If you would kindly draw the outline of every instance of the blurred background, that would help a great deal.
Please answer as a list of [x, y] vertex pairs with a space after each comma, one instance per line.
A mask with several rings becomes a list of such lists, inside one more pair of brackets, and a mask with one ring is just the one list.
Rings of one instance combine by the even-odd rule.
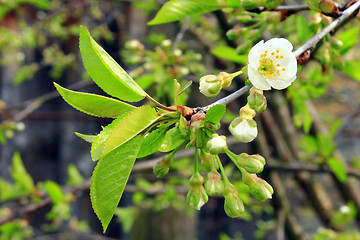
[[247, 12], [243, 10], [225, 9], [184, 19], [178, 22], [151, 26], [147, 25], [165, 1], [85, 0], [0, 0], [0, 239], [189, 239], [237, 239], [359, 239], [360, 213], [360, 120], [359, 116], [360, 88], [358, 67], [360, 63], [359, 44], [359, 18], [352, 19], [327, 36], [315, 47], [309, 60], [299, 68], [298, 79], [285, 91], [265, 91], [269, 109], [256, 116], [259, 132], [258, 138], [251, 144], [240, 143], [233, 139], [228, 131], [228, 125], [246, 103], [246, 94], [228, 106], [219, 133], [226, 135], [232, 150], [236, 153], [262, 154], [267, 161], [262, 177], [274, 187], [274, 198], [261, 203], [252, 198], [239, 173], [225, 156], [222, 160], [229, 163], [225, 168], [237, 187], [246, 206], [246, 212], [240, 219], [231, 219], [224, 213], [222, 197], [211, 197], [199, 212], [185, 205], [189, 178], [192, 172], [192, 150], [180, 150], [168, 174], [164, 179], [157, 179], [152, 172], [152, 165], [164, 155], [160, 153], [137, 160], [121, 201], [107, 232], [103, 235], [101, 225], [92, 210], [89, 195], [89, 180], [95, 165], [90, 156], [90, 145], [74, 133], [96, 134], [112, 119], [95, 118], [75, 110], [64, 101], [55, 90], [53, 82], [73, 90], [106, 95], [88, 76], [83, 66], [78, 46], [80, 25], [86, 26], [95, 40], [152, 96], [164, 105], [172, 105], [174, 101], [173, 79], [177, 79], [183, 87], [191, 80], [193, 85], [179, 99], [181, 105], [192, 107], [205, 106], [244, 86], [245, 78], [238, 77], [229, 88], [225, 89], [213, 100], [199, 94], [198, 83], [201, 76], [226, 71], [232, 73], [246, 65], [248, 50], [260, 40], [275, 37], [284, 37], [290, 40], [296, 49], [331, 22], [332, 18], [307, 8], [304, 1], [286, 1], [282, 4], [303, 6], [302, 10]]

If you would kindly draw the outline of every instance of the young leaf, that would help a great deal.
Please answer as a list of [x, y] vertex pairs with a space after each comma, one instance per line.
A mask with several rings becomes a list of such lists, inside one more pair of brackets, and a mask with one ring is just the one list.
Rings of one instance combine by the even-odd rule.
[[154, 108], [147, 106], [143, 106], [137, 108], [133, 110], [116, 125], [111, 132], [108, 137], [105, 143], [103, 151], [101, 157], [105, 156], [105, 155], [123, 144], [141, 132], [153, 123], [160, 118]]
[[342, 70], [344, 73], [358, 81], [360, 81], [360, 73], [358, 69], [357, 69], [360, 65], [360, 61], [347, 61], [346, 60], [345, 65]]
[[180, 131], [178, 127], [175, 127], [167, 131], [163, 142], [159, 149], [159, 151], [164, 152], [169, 152], [173, 150], [178, 147], [186, 141], [186, 139], [182, 136]]
[[119, 117], [122, 113], [127, 112], [135, 108], [135, 107], [131, 105], [118, 100], [106, 97], [99, 95], [72, 91], [62, 87], [54, 82], [55, 87], [66, 102], [70, 105], [78, 110], [90, 115], [97, 116], [97, 117], [114, 118]]
[[205, 123], [208, 122], [215, 124], [219, 122], [222, 118], [226, 110], [226, 106], [225, 105], [217, 104], [219, 105], [212, 106], [207, 112], [205, 116]]
[[75, 133], [76, 135], [81, 138], [85, 141], [90, 143], [94, 143], [93, 142], [97, 136], [98, 135], [89, 135], [83, 134], [76, 132]]
[[123, 115], [116, 119], [110, 124], [108, 125], [97, 135], [92, 144], [91, 151], [92, 160], [95, 161], [96, 161], [100, 158], [104, 148], [104, 145], [108, 137], [113, 129], [127, 114], [123, 114]]
[[188, 81], [188, 82], [178, 94], [179, 95], [180, 95], [185, 91], [192, 85], [192, 81]]
[[335, 158], [330, 158], [327, 162], [330, 168], [331, 169], [338, 180], [343, 183], [346, 182], [347, 178], [347, 175], [346, 168], [343, 163], [339, 160]]
[[114, 149], [98, 162], [97, 166], [96, 166], [91, 179], [91, 185], [90, 192], [91, 200], [94, 211], [100, 220], [102, 224], [104, 232], [105, 232], [119, 202], [132, 169], [141, 143], [142, 137], [138, 136]]
[[12, 177], [18, 186], [27, 193], [31, 193], [33, 191], [34, 187], [34, 183], [32, 178], [26, 170], [23, 164], [20, 154], [17, 152], [15, 152], [12, 159], [12, 165], [9, 169], [9, 171]]
[[167, 128], [163, 127], [155, 130], [144, 136], [144, 139], [140, 148], [137, 158], [141, 158], [149, 155], [153, 153], [158, 150], [158, 149], [161, 145], [164, 139], [166, 132]]
[[64, 194], [60, 186], [55, 182], [48, 180], [44, 182], [44, 187], [47, 193], [50, 197], [53, 203], [57, 203], [63, 199], [64, 198]]
[[88, 31], [85, 27], [81, 26], [80, 39], [80, 50], [85, 67], [90, 76], [95, 82], [100, 87], [107, 93], [110, 95], [126, 101], [139, 101], [144, 98], [147, 94], [116, 62], [100, 45], [99, 46], [90, 35]]
[[220, 58], [231, 61], [235, 63], [243, 64], [247, 64], [248, 59], [247, 55], [238, 55], [236, 51], [237, 50], [233, 48], [228, 46], [219, 46], [212, 50], [211, 49], [211, 53], [215, 56], [219, 58]]
[[188, 17], [218, 10], [220, 8], [219, 4], [217, 0], [172, 0], [165, 3], [162, 7], [157, 14], [154, 19], [149, 22], [148, 25], [154, 25], [172, 22]]

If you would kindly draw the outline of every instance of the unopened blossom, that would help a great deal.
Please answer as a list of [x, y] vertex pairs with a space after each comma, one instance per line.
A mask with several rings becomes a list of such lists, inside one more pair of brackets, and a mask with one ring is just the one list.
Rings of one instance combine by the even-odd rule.
[[257, 88], [263, 90], [270, 90], [272, 88], [280, 90], [289, 87], [296, 78], [297, 68], [297, 61], [295, 55], [292, 51], [293, 47], [291, 43], [287, 39], [281, 38], [274, 38], [264, 42], [263, 40], [256, 44], [250, 51], [248, 57], [248, 76], [251, 83]]
[[229, 130], [231, 133], [238, 141], [246, 143], [253, 141], [256, 137], [258, 133], [257, 129], [257, 125], [255, 121], [252, 119], [245, 119], [242, 117], [236, 117], [231, 123], [229, 127]]

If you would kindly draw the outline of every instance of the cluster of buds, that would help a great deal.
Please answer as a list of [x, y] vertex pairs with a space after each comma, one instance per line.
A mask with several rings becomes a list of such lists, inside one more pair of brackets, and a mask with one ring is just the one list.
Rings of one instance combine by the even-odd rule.
[[311, 9], [324, 14], [331, 17], [338, 17], [339, 15], [339, 10], [336, 3], [332, 0], [311, 0], [307, 1], [308, 5], [310, 8]]
[[190, 189], [187, 195], [187, 204], [199, 210], [208, 200], [208, 195], [207, 195], [203, 186], [204, 180], [202, 176], [201, 176], [199, 172], [195, 172], [190, 179]]
[[201, 93], [207, 97], [212, 98], [216, 96], [220, 93], [221, 89], [224, 88], [229, 87], [231, 84], [233, 79], [240, 74], [242, 72], [238, 72], [230, 74], [225, 72], [221, 72], [217, 75], [206, 75], [200, 78], [199, 83], [199, 89]]
[[238, 141], [246, 143], [253, 141], [256, 137], [258, 133], [257, 129], [257, 125], [255, 121], [253, 119], [256, 113], [252, 108], [250, 108], [248, 104], [241, 108], [239, 112], [240, 116], [234, 119], [231, 123], [229, 127], [229, 130], [231, 133]]

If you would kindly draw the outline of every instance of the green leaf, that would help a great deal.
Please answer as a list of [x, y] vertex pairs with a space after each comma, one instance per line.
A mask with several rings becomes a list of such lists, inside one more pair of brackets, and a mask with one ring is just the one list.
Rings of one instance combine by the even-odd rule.
[[95, 82], [100, 87], [107, 93], [110, 95], [126, 101], [139, 101], [144, 98], [147, 94], [116, 62], [100, 45], [99, 46], [90, 35], [88, 31], [85, 27], [81, 26], [80, 39], [80, 50], [85, 67], [90, 76]]
[[341, 55], [345, 55], [351, 48], [357, 44], [358, 40], [359, 32], [359, 28], [357, 27], [354, 27], [350, 28], [344, 32], [338, 35], [337, 38], [343, 42], [343, 46], [338, 50]]
[[186, 141], [188, 139], [186, 139], [182, 136], [180, 131], [178, 127], [173, 127], [175, 128], [170, 129], [166, 134], [163, 142], [159, 149], [159, 151], [164, 152], [168, 152], [173, 150], [178, 147]]
[[66, 102], [76, 109], [85, 113], [91, 115], [99, 117], [111, 118], [115, 118], [119, 117], [122, 113], [130, 111], [136, 107], [118, 100], [106, 97], [100, 95], [78, 92], [66, 89], [55, 83], [54, 82], [55, 87]]
[[188, 82], [184, 87], [178, 94], [179, 95], [180, 95], [185, 91], [192, 85], [192, 81], [188, 81]]
[[358, 81], [360, 81], [360, 70], [359, 72], [358, 68], [360, 65], [360, 61], [347, 61], [346, 60], [345, 65], [342, 70], [344, 73]]
[[136, 78], [136, 82], [141, 88], [145, 90], [147, 89], [154, 84], [155, 80], [154, 76], [151, 74], [144, 74]]
[[24, 166], [19, 153], [17, 151], [13, 156], [12, 161], [12, 165], [9, 169], [9, 171], [12, 177], [18, 186], [19, 185], [25, 192], [26, 193], [30, 193], [33, 191], [34, 187], [34, 183], [32, 177], [29, 175]]
[[297, 32], [297, 36], [298, 36], [300, 41], [302, 44], [306, 42], [313, 34], [306, 21], [303, 16], [299, 15], [296, 19]]
[[116, 125], [111, 132], [108, 137], [105, 143], [103, 151], [101, 157], [105, 156], [105, 155], [123, 144], [141, 132], [153, 123], [160, 118], [154, 108], [147, 106], [143, 106], [137, 108], [133, 110]]
[[116, 119], [110, 124], [107, 126], [97, 135], [92, 144], [91, 151], [92, 160], [95, 161], [96, 161], [100, 158], [104, 148], [105, 143], [108, 137], [113, 129], [127, 114], [123, 114], [123, 115]]
[[327, 162], [330, 168], [331, 169], [338, 180], [343, 183], [346, 182], [347, 178], [347, 174], [345, 165], [339, 160], [335, 158], [330, 158]]
[[102, 223], [104, 232], [105, 232], [119, 202], [132, 169], [141, 144], [142, 137], [138, 136], [114, 149], [101, 159], [96, 166], [91, 179], [91, 185], [90, 192], [91, 200], [94, 211]]
[[207, 112], [205, 116], [205, 123], [209, 122], [213, 124], [219, 123], [222, 118], [226, 110], [226, 106], [225, 105], [217, 104], [219, 105], [212, 106]]
[[172, 0], [165, 3], [162, 7], [157, 14], [154, 19], [149, 22], [148, 25], [154, 25], [167, 23], [179, 20], [188, 17], [218, 10], [221, 8], [217, 0]]
[[67, 181], [67, 185], [71, 186], [75, 186], [84, 182], [84, 178], [83, 177], [79, 171], [74, 164], [69, 164], [67, 170], [67, 177], [68, 177]]
[[55, 182], [48, 180], [44, 182], [44, 187], [47, 193], [51, 199], [54, 204], [55, 202], [55, 204], [62, 200], [64, 197], [65, 196], [60, 186]]
[[211, 53], [215, 56], [226, 60], [231, 61], [235, 63], [243, 64], [247, 64], [248, 59], [247, 55], [238, 55], [236, 49], [228, 46], [219, 46], [212, 50], [211, 49]]
[[86, 141], [86, 142], [93, 143], [93, 142], [97, 136], [98, 135], [89, 135], [83, 134], [76, 132], [75, 133], [76, 135]]
[[167, 128], [163, 127], [155, 130], [144, 136], [144, 139], [141, 146], [137, 157], [140, 158], [147, 156], [157, 151], [158, 149], [161, 145], [165, 137], [166, 132]]

